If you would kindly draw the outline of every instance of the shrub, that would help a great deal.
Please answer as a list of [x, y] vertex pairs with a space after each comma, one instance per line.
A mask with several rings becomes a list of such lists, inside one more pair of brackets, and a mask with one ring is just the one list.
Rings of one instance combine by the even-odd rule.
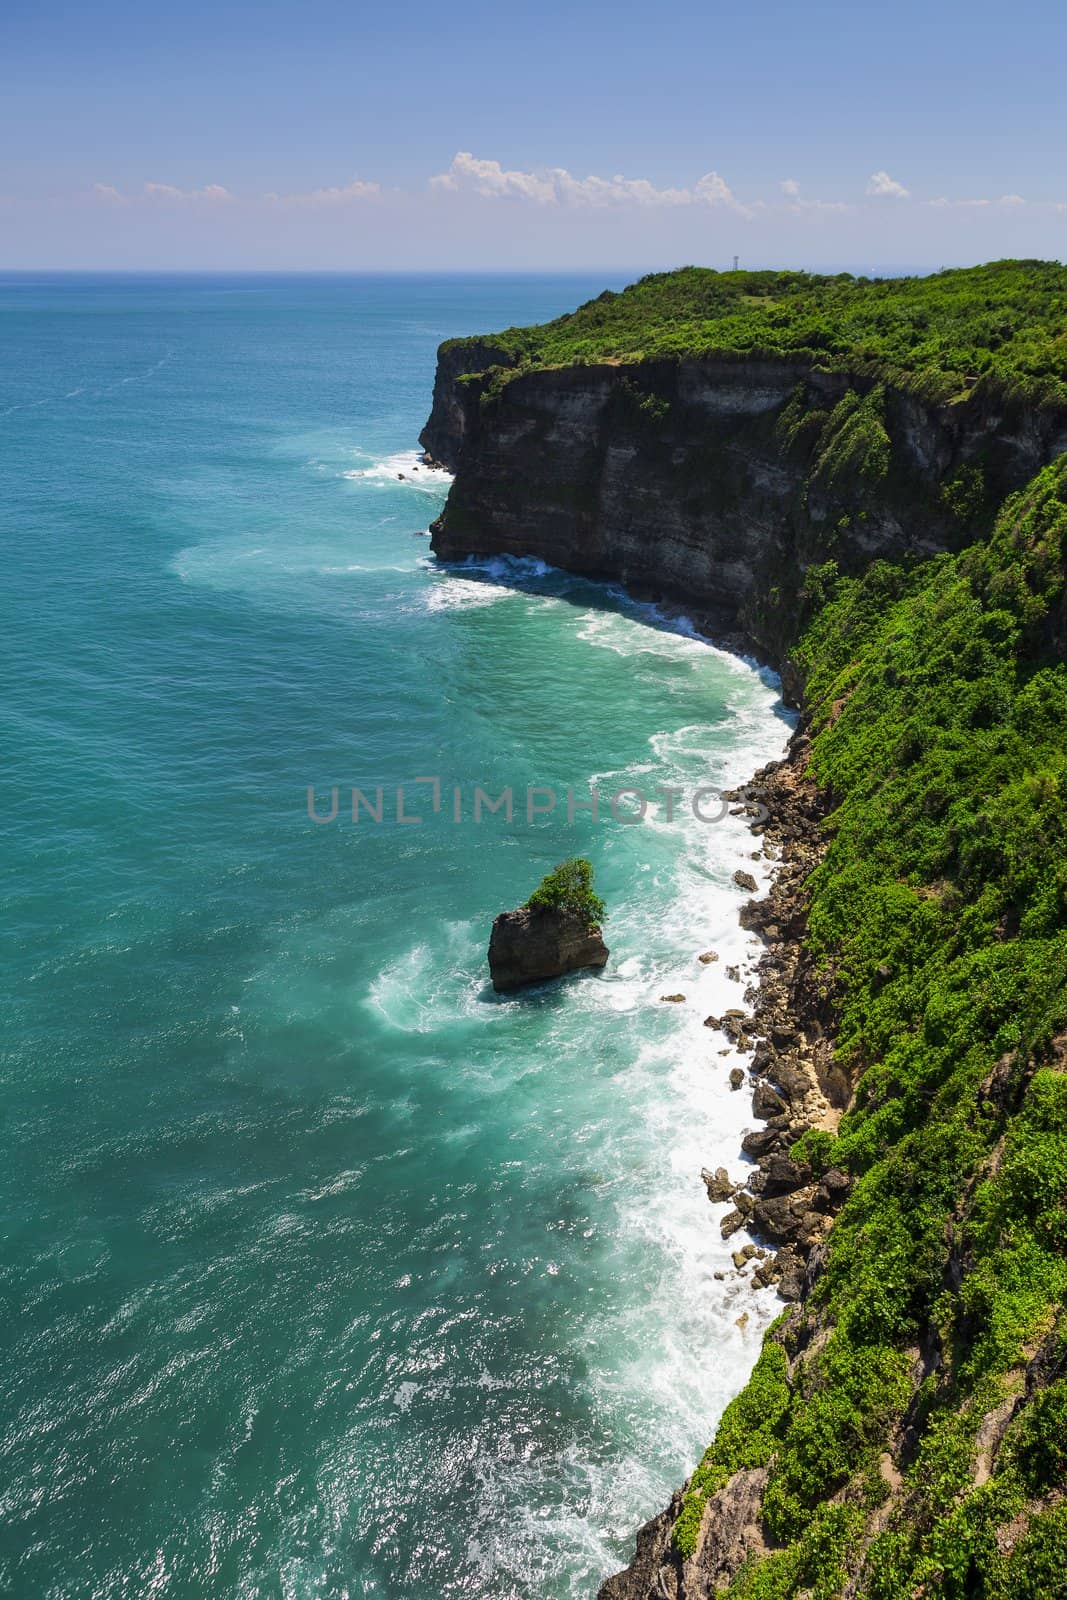
[[[969, 393], [979, 372], [983, 391], [992, 395], [1014, 393], [1040, 400], [1067, 400], [1067, 268], [1055, 262], [1005, 261], [911, 278], [873, 279], [779, 271], [721, 272], [695, 267], [648, 275], [609, 299], [602, 296], [545, 325], [510, 329], [493, 339], [491, 353], [510, 357], [518, 368], [617, 360], [676, 360], [692, 355], [800, 357], [945, 401]], [[783, 417], [781, 440], [787, 448], [811, 441], [827, 418], [799, 392]], [[959, 474], [945, 507], [966, 526], [981, 509], [979, 482], [973, 474]], [[852, 438], [848, 452], [855, 464], [866, 458], [877, 472], [878, 436], [866, 418], [859, 428], [867, 442]], [[468, 341], [473, 358], [486, 362], [485, 340]]]
[[530, 910], [549, 909], [572, 911], [582, 916], [590, 927], [597, 926], [607, 915], [605, 903], [593, 890], [593, 867], [586, 858], [569, 858], [544, 877], [541, 883], [525, 904]]

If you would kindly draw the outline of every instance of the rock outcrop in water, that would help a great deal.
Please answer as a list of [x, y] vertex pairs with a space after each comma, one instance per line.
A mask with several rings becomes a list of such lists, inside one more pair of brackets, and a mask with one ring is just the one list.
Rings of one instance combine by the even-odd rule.
[[534, 909], [524, 907], [498, 915], [493, 924], [488, 954], [492, 983], [496, 992], [510, 992], [529, 984], [552, 979], [573, 971], [587, 968], [602, 969], [610, 956], [598, 926], [591, 926], [581, 914], [567, 907]]

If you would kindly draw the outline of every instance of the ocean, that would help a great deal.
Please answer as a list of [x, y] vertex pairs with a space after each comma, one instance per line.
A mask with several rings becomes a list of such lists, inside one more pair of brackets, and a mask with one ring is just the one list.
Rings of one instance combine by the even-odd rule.
[[[738, 1280], [700, 1181], [701, 1166], [739, 1166], [750, 1100], [729, 1090], [726, 1043], [702, 1018], [741, 1001], [756, 949], [737, 924], [736, 868], [767, 876], [740, 818], [699, 821], [687, 799], [697, 788], [738, 783], [783, 749], [790, 725], [772, 675], [712, 647], [683, 619], [532, 562], [439, 567], [425, 537], [449, 484], [416, 454], [441, 339], [554, 316], [606, 287], [602, 278], [40, 276], [0, 275], [0, 440], [3, 997], [1, 1592], [29, 1600], [204, 1600], [588, 1598], [697, 1460], [723, 1407], [745, 1380], [777, 1301]], [[609, 967], [506, 999], [492, 994], [485, 957], [493, 915], [523, 902], [546, 870], [573, 853], [589, 855], [608, 906]], [[566, 805], [600, 791], [682, 789], [672, 820], [658, 798], [641, 822]], [[473, 814], [474, 790], [514, 793], [514, 812]]]

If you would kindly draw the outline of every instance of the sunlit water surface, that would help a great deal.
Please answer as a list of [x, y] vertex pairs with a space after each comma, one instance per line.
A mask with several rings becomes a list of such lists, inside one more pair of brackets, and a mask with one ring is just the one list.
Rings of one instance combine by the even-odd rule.
[[[725, 1041], [701, 1019], [741, 1000], [726, 965], [752, 962], [731, 877], [755, 843], [737, 818], [706, 827], [683, 810], [672, 824], [523, 816], [524, 788], [737, 783], [782, 748], [788, 729], [774, 682], [622, 595], [531, 564], [439, 569], [423, 536], [448, 487], [413, 455], [441, 338], [551, 316], [604, 287], [576, 279], [32, 279], [0, 279], [0, 522], [4, 546], [2, 858], [4, 874], [3, 1455], [0, 1585], [17, 1597], [399, 1597], [588, 1597], [695, 1461], [722, 1407], [746, 1375], [774, 1301], [737, 1283], [698, 1176], [702, 1165], [737, 1165], [749, 1097], [730, 1093]], [[591, 856], [610, 909], [608, 970], [502, 1002], [488, 990], [485, 951], [493, 914], [522, 901], [545, 870], [575, 851]], [[452, 819], [451, 787], [516, 790], [517, 816]], [[441, 811], [425, 785], [406, 791], [421, 825], [395, 822], [395, 785], [438, 775]], [[348, 795], [386, 789], [383, 823], [351, 822]], [[335, 824], [308, 820], [308, 784], [324, 809], [333, 784], [342, 792]]]

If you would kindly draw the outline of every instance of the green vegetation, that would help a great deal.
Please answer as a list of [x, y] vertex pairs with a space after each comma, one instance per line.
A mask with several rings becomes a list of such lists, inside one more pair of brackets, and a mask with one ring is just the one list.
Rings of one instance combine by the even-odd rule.
[[[829, 562], [813, 576], [814, 615], [795, 651], [813, 714], [813, 772], [834, 798], [826, 858], [813, 877], [808, 939], [836, 988], [839, 1053], [859, 1087], [837, 1134], [810, 1133], [799, 1152], [850, 1171], [856, 1185], [831, 1234], [827, 1263], [808, 1302], [773, 1329], [748, 1387], [733, 1403], [693, 1480], [673, 1537], [681, 1554], [692, 1553], [706, 1499], [739, 1467], [765, 1464], [764, 1525], [777, 1551], [735, 1578], [732, 1600], [832, 1599], [844, 1589], [870, 1600], [1038, 1600], [1067, 1594], [1067, 1317], [1067, 836], [1062, 809], [1067, 784], [1067, 455], [1006, 503], [988, 540], [909, 568], [876, 563], [861, 578], [841, 578]], [[848, 461], [877, 447], [876, 409], [858, 426], [855, 405], [834, 426], [826, 449]]]
[[[917, 278], [873, 279], [788, 272], [720, 272], [693, 267], [646, 277], [620, 293], [609, 292], [544, 326], [510, 329], [492, 341], [519, 368], [589, 362], [673, 359], [698, 354], [800, 356], [824, 366], [871, 373], [938, 398], [951, 399], [978, 385], [1050, 400], [1067, 401], [1067, 266], [1041, 261], [1004, 261]], [[499, 391], [503, 370], [493, 375]]]
[[889, 469], [891, 448], [884, 422], [884, 388], [880, 385], [862, 398], [850, 389], [829, 415], [820, 432], [815, 459], [809, 481], [836, 486], [859, 478], [875, 484], [885, 477]]
[[723, 1415], [717, 1435], [690, 1481], [680, 1514], [673, 1531], [675, 1547], [685, 1556], [693, 1554], [706, 1501], [738, 1470], [764, 1466], [777, 1446], [780, 1423], [788, 1412], [791, 1396], [786, 1380], [787, 1366], [784, 1350], [775, 1340], [772, 1328], [746, 1388], [730, 1403]]
[[607, 917], [605, 903], [593, 890], [593, 867], [586, 858], [569, 858], [544, 877], [541, 883], [525, 904], [528, 909], [558, 909], [574, 911], [583, 917], [589, 927], [597, 926]]

